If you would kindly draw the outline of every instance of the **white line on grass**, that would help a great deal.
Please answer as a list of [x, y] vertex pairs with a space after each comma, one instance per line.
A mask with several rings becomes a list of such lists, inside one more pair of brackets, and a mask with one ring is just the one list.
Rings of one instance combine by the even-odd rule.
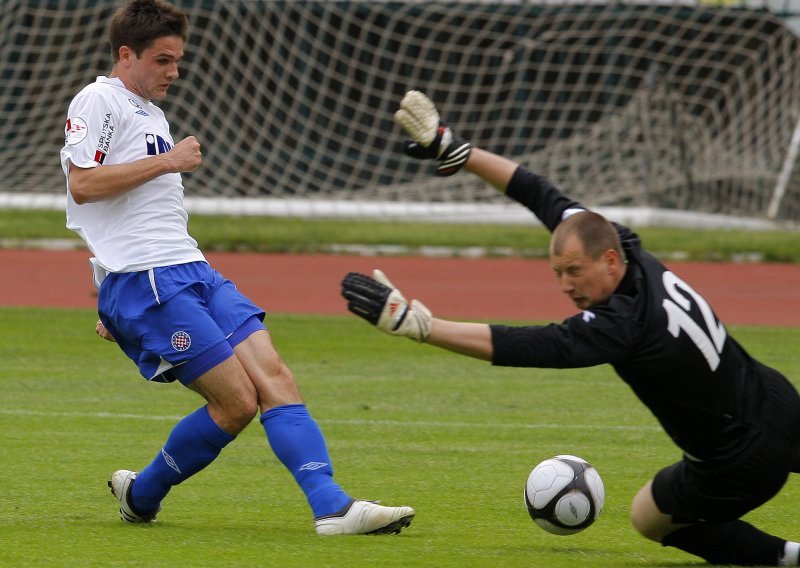
[[[342, 419], [321, 419], [316, 421], [324, 424], [345, 425], [369, 425], [432, 428], [450, 427], [455, 428], [500, 428], [534, 430], [539, 429], [605, 430], [634, 431], [641, 431], [660, 430], [659, 426], [623, 425], [573, 424], [531, 423], [516, 423], [512, 424], [504, 423], [417, 421]], [[98, 418], [144, 420], [177, 422], [184, 416], [158, 415], [147, 415], [124, 413], [98, 412], [89, 413], [77, 412], [40, 411], [20, 409], [0, 409], [0, 415], [6, 415], [40, 417], [83, 418]]]

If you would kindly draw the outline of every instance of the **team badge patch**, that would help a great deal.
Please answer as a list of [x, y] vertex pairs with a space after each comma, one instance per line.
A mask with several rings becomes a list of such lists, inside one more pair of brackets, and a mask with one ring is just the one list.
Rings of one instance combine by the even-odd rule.
[[183, 331], [177, 331], [172, 335], [171, 340], [171, 344], [173, 348], [177, 351], [181, 352], [185, 351], [189, 348], [191, 344], [191, 340], [190, 336], [187, 332]]
[[88, 131], [86, 122], [81, 117], [75, 117], [73, 118], [68, 118], [65, 125], [65, 140], [67, 145], [74, 145], [79, 143], [86, 138]]

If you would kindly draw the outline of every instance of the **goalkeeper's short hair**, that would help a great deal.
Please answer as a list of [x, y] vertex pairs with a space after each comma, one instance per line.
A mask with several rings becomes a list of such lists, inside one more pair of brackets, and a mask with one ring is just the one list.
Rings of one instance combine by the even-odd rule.
[[609, 249], [616, 251], [621, 258], [625, 257], [618, 232], [612, 223], [598, 213], [587, 210], [583, 210], [569, 216], [558, 225], [552, 235], [551, 251], [555, 254], [562, 254], [565, 239], [572, 234], [576, 235], [582, 244], [585, 254], [594, 260], [596, 260]]

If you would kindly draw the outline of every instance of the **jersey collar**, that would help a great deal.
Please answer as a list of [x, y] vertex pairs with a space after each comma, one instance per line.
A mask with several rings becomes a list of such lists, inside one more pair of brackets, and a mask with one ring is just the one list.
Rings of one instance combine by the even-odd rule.
[[135, 99], [148, 105], [153, 105], [152, 101], [143, 98], [127, 89], [127, 88], [121, 80], [121, 79], [117, 77], [97, 76], [96, 82], [110, 85], [121, 88], [127, 92], [131, 97], [135, 97]]
[[98, 83], [103, 83], [119, 87], [125, 89], [125, 86], [121, 80], [117, 77], [97, 76], [96, 81]]

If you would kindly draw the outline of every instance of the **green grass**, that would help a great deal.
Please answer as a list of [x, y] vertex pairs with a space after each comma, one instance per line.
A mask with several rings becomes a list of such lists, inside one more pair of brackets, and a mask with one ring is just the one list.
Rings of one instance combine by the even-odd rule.
[[[190, 231], [204, 249], [221, 251], [240, 250], [270, 252], [326, 252], [333, 245], [403, 245], [410, 254], [431, 246], [459, 248], [485, 247], [489, 254], [506, 254], [510, 248], [518, 256], [540, 257], [546, 254], [550, 234], [539, 225], [522, 225], [446, 224], [313, 219], [209, 216], [193, 215], [190, 219]], [[800, 249], [797, 245], [798, 233], [789, 231], [751, 231], [687, 229], [637, 228], [648, 250], [664, 257], [678, 256], [691, 260], [734, 260], [743, 257], [776, 262], [800, 262]], [[27, 239], [71, 239], [78, 243], [78, 236], [64, 228], [64, 213], [55, 211], [0, 210], [0, 238], [12, 244]]]
[[[94, 336], [94, 311], [0, 308], [0, 383], [3, 387], [0, 500], [0, 566], [343, 566], [477, 566], [608, 567], [699, 566], [703, 563], [678, 551], [657, 546], [636, 535], [628, 523], [628, 504], [639, 487], [658, 470], [680, 456], [649, 414], [608, 367], [569, 371], [503, 369], [381, 334], [356, 318], [274, 315], [268, 320], [280, 352], [293, 370], [310, 409], [325, 432], [340, 483], [356, 496], [415, 506], [418, 514], [410, 529], [397, 536], [324, 538], [314, 535], [311, 516], [299, 489], [271, 452], [259, 423], [254, 421], [210, 468], [173, 490], [154, 526], [128, 526], [119, 521], [105, 481], [116, 468], [142, 468], [156, 453], [176, 420], [202, 404], [196, 395], [179, 386], [147, 384], [115, 346]], [[524, 481], [535, 462], [558, 453], [574, 453], [591, 461], [601, 473], [607, 490], [607, 504], [595, 526], [573, 537], [551, 536], [538, 529], [526, 515], [521, 494]], [[800, 377], [800, 329], [734, 328], [730, 331], [756, 356], [793, 377]], [[793, 479], [776, 499], [747, 518], [772, 533], [796, 538], [800, 485]]]

